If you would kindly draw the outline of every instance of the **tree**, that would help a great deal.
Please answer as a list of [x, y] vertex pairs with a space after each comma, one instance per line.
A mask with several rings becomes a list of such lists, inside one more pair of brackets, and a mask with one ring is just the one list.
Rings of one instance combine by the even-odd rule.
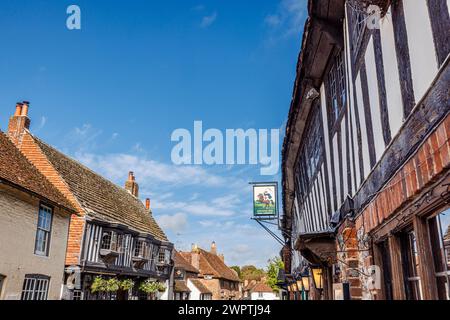
[[239, 278], [241, 278], [241, 268], [238, 266], [231, 266], [230, 268], [236, 272]]
[[261, 280], [261, 278], [265, 277], [265, 273], [263, 269], [259, 269], [252, 265], [246, 265], [248, 266], [243, 266], [241, 269], [241, 279], [244, 280], [257, 280], [257, 281]]
[[269, 260], [266, 273], [267, 273], [267, 283], [275, 292], [279, 292], [279, 288], [277, 284], [278, 280], [278, 273], [280, 269], [284, 269], [284, 264], [282, 260], [278, 257], [276, 257]]

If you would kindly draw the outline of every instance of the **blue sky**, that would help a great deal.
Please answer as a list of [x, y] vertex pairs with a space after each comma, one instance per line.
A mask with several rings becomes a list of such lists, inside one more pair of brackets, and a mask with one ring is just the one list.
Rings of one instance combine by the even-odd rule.
[[[232, 1], [228, 0], [173, 0], [159, 1], [137, 0], [125, 1], [1, 0], [0, 8], [0, 129], [5, 130], [16, 101], [30, 100], [31, 131], [54, 146], [79, 160], [116, 183], [123, 185], [129, 170], [133, 170], [140, 185], [140, 198], [151, 197], [153, 214], [179, 249], [188, 250], [193, 242], [208, 248], [213, 239], [229, 264], [264, 266], [269, 258], [278, 254], [280, 246], [251, 219], [252, 205], [250, 181], [277, 180], [279, 176], [271, 177], [259, 176], [259, 166], [173, 166], [169, 155], [174, 144], [169, 137], [177, 127], [192, 130], [195, 119], [203, 121], [204, 128], [231, 129], [262, 129], [283, 128], [289, 108], [302, 29], [307, 12], [305, 0]], [[81, 7], [82, 29], [70, 31], [66, 27], [66, 9], [71, 3]]]

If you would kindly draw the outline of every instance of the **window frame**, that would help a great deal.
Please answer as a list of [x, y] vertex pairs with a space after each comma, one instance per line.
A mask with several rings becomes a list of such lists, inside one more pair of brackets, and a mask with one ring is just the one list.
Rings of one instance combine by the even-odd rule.
[[363, 54], [363, 50], [366, 46], [368, 39], [367, 35], [369, 34], [371, 30], [367, 28], [367, 24], [366, 21], [369, 16], [368, 13], [361, 11], [355, 11], [359, 8], [353, 8], [349, 1], [346, 3], [348, 15], [348, 22], [349, 40], [351, 60], [353, 63], [353, 65], [357, 65], [357, 61], [359, 61]]
[[[43, 203], [39, 204], [38, 216], [35, 239], [34, 254], [38, 256], [48, 257], [49, 256], [51, 240], [52, 229], [53, 225], [54, 207], [48, 205]], [[41, 210], [44, 212], [48, 213], [50, 218], [49, 221], [49, 226], [48, 230], [47, 230], [40, 226]], [[44, 236], [48, 236], [45, 239], [45, 246], [44, 251], [42, 251], [38, 250], [39, 236], [40, 232], [44, 232]]]
[[0, 274], [0, 300], [2, 296], [3, 287], [6, 279], [6, 275]]
[[[432, 253], [433, 259], [435, 279], [437, 286], [437, 293], [440, 300], [450, 300], [450, 250], [446, 246], [445, 239], [444, 241], [445, 234], [443, 234], [441, 218], [441, 214], [450, 214], [450, 209], [445, 209], [443, 210], [438, 210], [436, 215], [435, 213], [427, 219], [429, 237], [430, 239], [430, 249]], [[444, 279], [444, 283], [439, 283]], [[441, 291], [445, 289], [445, 294]]]
[[[133, 257], [140, 258], [149, 258], [149, 249], [150, 247], [148, 241], [147, 241], [143, 239], [136, 239], [134, 248], [133, 249]], [[138, 253], [136, 255], [138, 247], [139, 248]]]
[[[46, 275], [38, 274], [26, 274], [24, 278], [22, 290], [21, 295], [21, 300], [46, 300], [48, 299], [48, 292], [50, 287], [50, 283], [51, 277]], [[41, 290], [44, 288], [40, 287], [43, 283], [45, 286], [45, 290]], [[40, 294], [38, 299], [35, 298]], [[36, 290], [38, 286], [39, 290]], [[30, 298], [30, 293], [31, 295], [31, 299]], [[44, 296], [41, 295], [44, 294]]]
[[[106, 250], [118, 252], [118, 235], [119, 235], [117, 231], [110, 229], [103, 229], [100, 241], [100, 249], [102, 250]], [[109, 242], [109, 246], [107, 247], [104, 246], [104, 237], [106, 233], [109, 233], [110, 235]]]
[[[406, 296], [407, 300], [422, 300], [423, 298], [422, 280], [420, 276], [420, 263], [421, 262], [417, 261], [419, 252], [418, 253], [418, 248], [416, 231], [411, 227], [404, 230], [401, 235], [402, 255], [403, 268], [404, 276], [404, 281]], [[414, 243], [411, 243], [412, 239], [411, 236], [414, 235]], [[412, 255], [416, 254], [416, 256]]]
[[[298, 156], [296, 160], [294, 178], [295, 176], [295, 188], [297, 192], [298, 203], [300, 207], [309, 193], [321, 167], [325, 160], [325, 144], [324, 133], [322, 128], [320, 100], [318, 104], [314, 103], [310, 114], [308, 117], [305, 129], [309, 132], [311, 129], [316, 130], [315, 134], [309, 134], [307, 139], [303, 142], [299, 149]], [[309, 167], [312, 163], [309, 155], [314, 155], [318, 157], [314, 162], [314, 168]], [[316, 146], [315, 151], [308, 150], [311, 146]]]
[[[327, 115], [329, 130], [330, 132], [324, 134], [332, 136], [339, 130], [341, 121], [346, 111], [346, 107], [348, 103], [348, 95], [346, 66], [345, 51], [340, 48], [335, 48], [328, 63], [327, 70], [324, 77], [324, 83]], [[334, 101], [336, 101], [336, 107], [334, 102]], [[329, 79], [335, 79], [332, 81]]]

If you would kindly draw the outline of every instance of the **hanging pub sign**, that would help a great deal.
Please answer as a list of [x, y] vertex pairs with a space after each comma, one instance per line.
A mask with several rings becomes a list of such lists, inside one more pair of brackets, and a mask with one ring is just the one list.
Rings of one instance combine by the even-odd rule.
[[277, 183], [276, 182], [272, 183], [253, 183], [253, 209], [254, 217], [262, 217], [277, 216], [278, 212], [278, 196]]

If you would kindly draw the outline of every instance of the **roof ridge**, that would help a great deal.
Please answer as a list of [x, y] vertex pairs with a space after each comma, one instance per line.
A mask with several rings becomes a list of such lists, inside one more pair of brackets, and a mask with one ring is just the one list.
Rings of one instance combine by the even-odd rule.
[[[126, 193], [141, 202], [138, 198], [134, 196], [125, 189], [125, 188], [121, 187], [88, 167], [78, 160], [64, 153], [56, 148], [52, 146], [35, 136], [30, 133], [32, 137], [40, 143], [44, 144], [47, 147], [58, 153], [62, 156], [73, 162], [78, 165], [82, 166], [86, 170], [102, 179], [108, 183]], [[142, 205], [145, 207], [143, 203]]]
[[[80, 172], [84, 172], [83, 174], [91, 175], [91, 178], [104, 185], [105, 190], [111, 188], [110, 192], [115, 193], [127, 200], [120, 205], [124, 205], [128, 201], [131, 206], [129, 210], [134, 211], [134, 217], [125, 218], [133, 224], [129, 226], [139, 232], [143, 232], [140, 227], [132, 225], [139, 224], [145, 225], [148, 230], [144, 232], [149, 233], [157, 239], [165, 242], [169, 241], [165, 233], [158, 224], [150, 211], [146, 209], [144, 203], [138, 198], [134, 196], [125, 189], [98, 173], [88, 167], [72, 157], [66, 154], [35, 136], [30, 134], [42, 150], [44, 154], [49, 160], [54, 167], [55, 165], [53, 158], [58, 158], [62, 161], [67, 163], [72, 168], [79, 168]], [[89, 203], [86, 203], [86, 198], [80, 197], [80, 190], [77, 190], [67, 179], [66, 174], [63, 174], [62, 178], [68, 185], [70, 191], [80, 203], [82, 208], [89, 209], [95, 214], [101, 216], [105, 216], [114, 221], [120, 222], [122, 220], [116, 216], [121, 212], [116, 212], [108, 213], [108, 209], [104, 212], [101, 210], [90, 207]], [[105, 203], [100, 201], [100, 207], [105, 209]], [[118, 205], [113, 203], [106, 203], [106, 206], [111, 205], [114, 207]], [[89, 195], [88, 191], [84, 190], [84, 195]], [[55, 167], [56, 171], [60, 172], [60, 169]], [[133, 208], [134, 205], [138, 206]]]
[[25, 154], [18, 148], [10, 138], [9, 135], [0, 130], [0, 135], [4, 138], [6, 143], [10, 145], [12, 152], [16, 153], [17, 156], [21, 157], [25, 164], [31, 167], [30, 175], [37, 175], [37, 178], [42, 179], [43, 183], [48, 185], [57, 196], [62, 199], [50, 199], [48, 194], [46, 195], [40, 191], [33, 190], [29, 187], [21, 186], [15, 182], [6, 177], [2, 178], [8, 181], [13, 184], [21, 187], [26, 189], [27, 191], [32, 192], [48, 200], [53, 202], [59, 206], [64, 208], [70, 211], [75, 212], [76, 210], [70, 200], [68, 200], [64, 194], [36, 167], [33, 162], [29, 160]]

